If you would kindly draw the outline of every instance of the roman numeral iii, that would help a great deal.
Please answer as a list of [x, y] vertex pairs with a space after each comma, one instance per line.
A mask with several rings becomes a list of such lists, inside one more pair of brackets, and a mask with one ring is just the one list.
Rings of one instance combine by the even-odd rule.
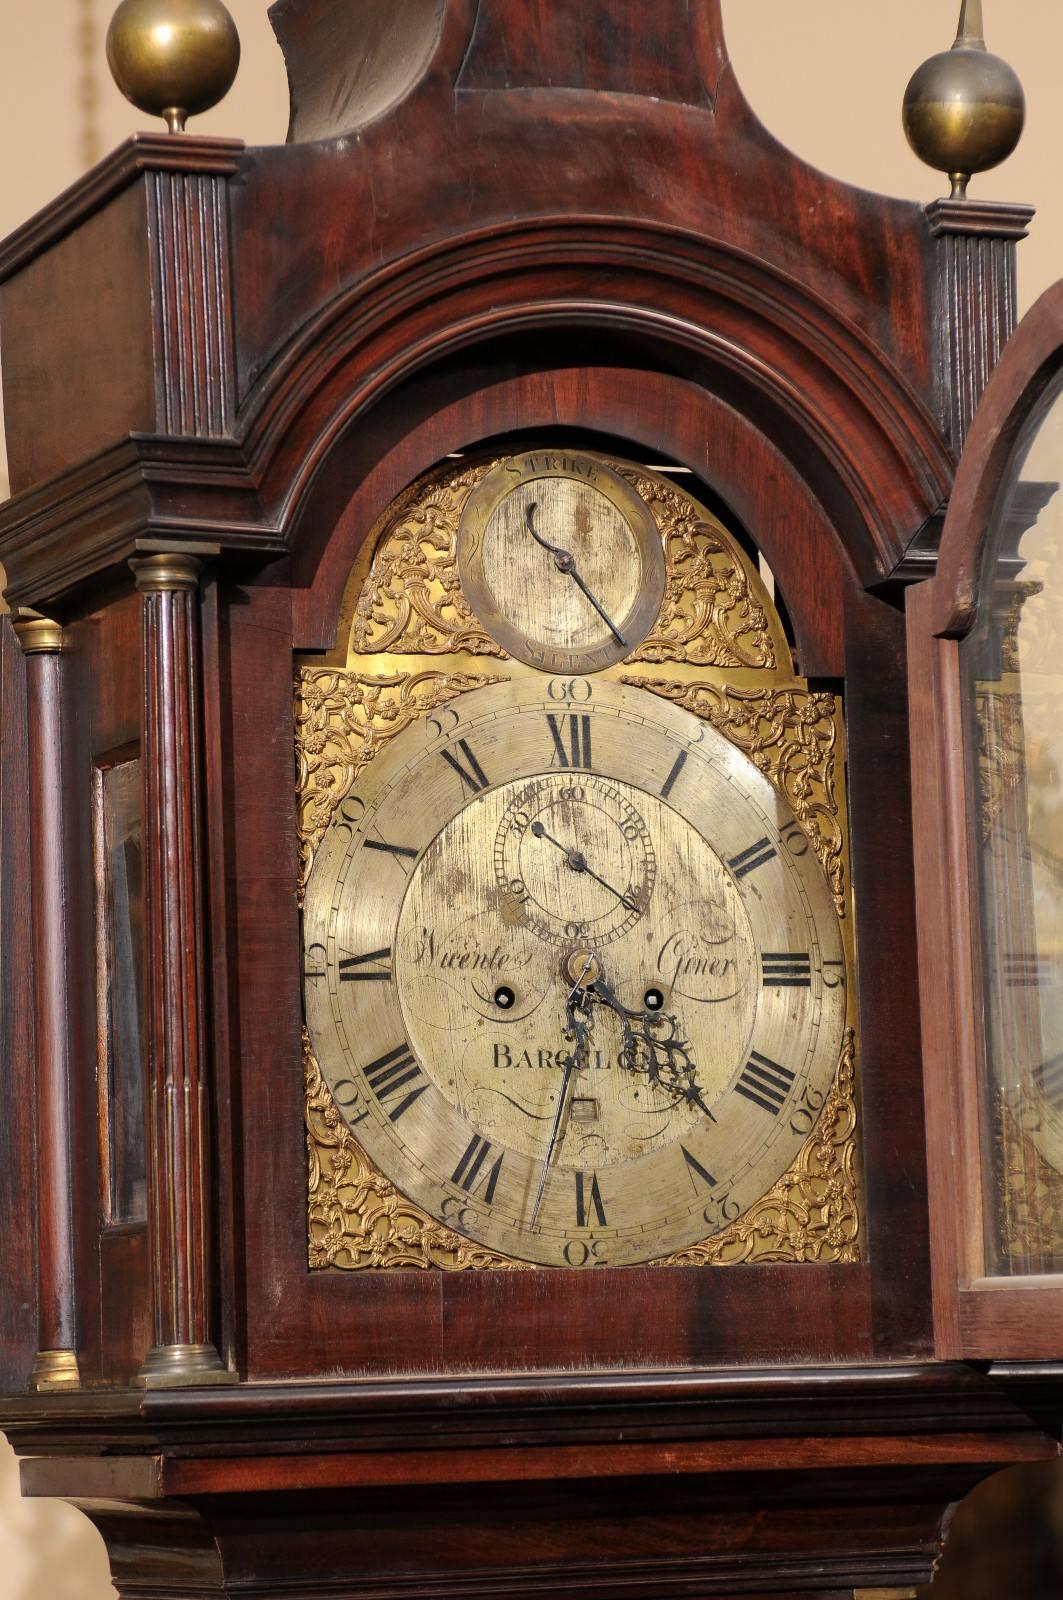
[[1036, 1069], [1036, 1076], [1042, 1093], [1047, 1101], [1058, 1111], [1063, 1105], [1063, 1055], [1053, 1058]]
[[783, 1105], [795, 1081], [795, 1075], [787, 1069], [757, 1052], [753, 1052], [735, 1087], [736, 1092], [758, 1106], [776, 1116]]
[[560, 716], [547, 713], [547, 720], [552, 737], [556, 761], [561, 767], [592, 769], [591, 720], [590, 715], [576, 715]]
[[766, 952], [762, 953], [763, 987], [811, 987], [811, 957], [809, 953]]

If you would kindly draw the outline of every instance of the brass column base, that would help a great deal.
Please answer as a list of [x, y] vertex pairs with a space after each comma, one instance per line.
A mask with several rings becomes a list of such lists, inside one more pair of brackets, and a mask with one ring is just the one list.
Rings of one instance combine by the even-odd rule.
[[184, 1344], [180, 1345], [156, 1345], [150, 1349], [134, 1382], [136, 1386], [154, 1389], [176, 1388], [239, 1383], [239, 1377], [226, 1367], [212, 1344]]
[[81, 1384], [77, 1355], [72, 1349], [41, 1350], [36, 1355], [30, 1377], [30, 1388], [38, 1392], [45, 1392], [63, 1389], [79, 1388]]

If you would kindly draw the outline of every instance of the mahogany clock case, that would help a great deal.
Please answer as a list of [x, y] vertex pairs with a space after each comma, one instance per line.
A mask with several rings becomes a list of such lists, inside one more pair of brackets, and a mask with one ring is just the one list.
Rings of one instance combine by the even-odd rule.
[[[909, 205], [848, 188], [801, 164], [756, 123], [727, 59], [718, 0], [389, 0], [282, 0], [272, 11], [293, 86], [290, 144], [266, 151], [194, 136], [138, 135], [0, 248], [0, 314], [12, 498], [0, 511], [6, 599], [62, 624], [62, 652], [28, 655], [0, 621], [0, 1179], [2, 1423], [26, 1455], [26, 1489], [74, 1497], [105, 1531], [119, 1588], [130, 1594], [454, 1596], [842, 1595], [927, 1581], [952, 1503], [1001, 1465], [1058, 1456], [1058, 1378], [1053, 1369], [978, 1369], [935, 1359], [919, 1002], [933, 964], [916, 942], [904, 585], [934, 573], [938, 527], [975, 405], [1014, 321], [1014, 253], [1031, 211], [978, 201]], [[532, 440], [688, 468], [700, 494], [770, 565], [791, 627], [797, 673], [842, 700], [847, 748], [863, 1223], [857, 1261], [513, 1271], [309, 1270], [293, 673], [333, 649], [347, 585], [385, 508], [448, 455]], [[92, 819], [138, 758], [145, 796], [145, 1173], [112, 1157], [123, 1126], [99, 1068], [109, 1029]], [[80, 1388], [34, 1392], [51, 1340], [76, 1355]], [[187, 1086], [192, 1144], [173, 1139], [159, 1111], [172, 1082]], [[201, 1385], [155, 1389], [169, 1356]]]
[[[855, 581], [833, 528], [793, 468], [746, 418], [689, 380], [622, 366], [514, 372], [518, 351], [508, 350], [500, 374], [482, 366], [467, 372], [413, 385], [330, 456], [303, 516], [308, 538], [292, 561], [242, 583], [210, 578], [203, 602], [206, 803], [215, 1072], [219, 1249], [224, 1348], [249, 1377], [350, 1373], [680, 1366], [911, 1357], [929, 1352], [928, 1255], [923, 1215], [924, 1157], [918, 1118], [917, 1006], [912, 918], [902, 617], [894, 604], [868, 596]], [[762, 548], [788, 606], [800, 668], [813, 679], [843, 689], [848, 729], [866, 1217], [860, 1264], [781, 1264], [721, 1270], [636, 1268], [582, 1274], [307, 1273], [302, 1118], [299, 922], [293, 866], [297, 858], [291, 752], [293, 654], [332, 645], [344, 587], [365, 533], [406, 485], [449, 453], [477, 446], [488, 432], [625, 443], [626, 454], [692, 466]], [[71, 748], [65, 809], [78, 890], [74, 958], [79, 1054], [91, 1060], [96, 1030], [92, 864], [79, 818], [91, 812], [91, 773], [140, 737], [138, 600], [131, 595], [68, 610], [64, 664]], [[100, 1142], [91, 1078], [76, 1091], [78, 1304], [85, 1309], [82, 1369], [89, 1382], [125, 1383], [134, 1376], [150, 1338], [148, 1259], [143, 1223], [99, 1224]], [[338, 513], [319, 510], [350, 485], [358, 485]]]
[[[222, 1360], [246, 1377], [917, 1359], [931, 1350], [903, 618], [895, 581], [919, 569], [920, 540], [945, 498], [968, 410], [1010, 317], [1012, 254], [1030, 213], [1005, 206], [956, 215], [851, 192], [787, 155], [754, 120], [727, 64], [718, 4], [624, 4], [609, 11], [553, 0], [548, 25], [523, 2], [402, 7], [405, 31], [365, 39], [361, 12], [328, 0], [275, 9], [293, 83], [292, 144], [253, 153], [225, 140], [138, 138], [9, 242], [0, 257], [12, 486], [0, 541], [11, 602], [44, 607], [62, 621], [63, 794], [47, 797], [67, 838], [74, 1272], [82, 1382], [128, 1384], [151, 1343], [152, 1269], [143, 1221], [108, 1220], [100, 1164], [93, 864], [86, 834], [94, 777], [140, 741], [144, 661], [127, 557], [174, 546], [202, 556], [201, 657], [205, 998], [213, 1156], [207, 1237], [190, 1245], [195, 1279], [214, 1286]], [[792, 625], [798, 671], [842, 696], [847, 729], [865, 1214], [859, 1263], [518, 1273], [307, 1272], [292, 690], [294, 656], [332, 648], [344, 588], [368, 531], [406, 485], [451, 453], [528, 437], [571, 439], [690, 469], [769, 562]], [[11, 1156], [0, 1183], [14, 1285], [3, 1309], [3, 1381], [19, 1391], [34, 1361], [38, 1271], [29, 1213], [36, 1113], [22, 1057], [7, 1083]], [[4, 1021], [11, 1043], [29, 1035], [31, 889], [16, 868], [26, 849], [26, 749], [17, 712], [4, 722], [6, 948], [12, 952]], [[381, 98], [364, 128], [336, 86], [335, 63], [369, 53]], [[936, 353], [951, 310], [965, 319], [965, 388]], [[19, 702], [25, 669], [7, 635], [4, 692]], [[967, 240], [981, 229], [988, 268], [967, 269]], [[441, 148], [463, 181], [439, 181]], [[56, 317], [92, 297], [98, 315]], [[330, 37], [327, 60], [306, 42]]]

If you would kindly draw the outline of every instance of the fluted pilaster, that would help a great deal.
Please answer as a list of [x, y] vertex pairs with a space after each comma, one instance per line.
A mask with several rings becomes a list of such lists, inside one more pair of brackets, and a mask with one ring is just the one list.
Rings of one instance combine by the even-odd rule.
[[940, 383], [947, 435], [958, 456], [962, 450], [973, 416], [995, 365], [1016, 324], [1016, 244], [1025, 236], [1034, 213], [1031, 207], [1015, 204], [942, 199], [927, 207], [926, 213], [939, 255], [936, 316]]
[[184, 554], [159, 554], [132, 562], [143, 603], [143, 727], [142, 760], [144, 795], [147, 1082], [146, 1104], [149, 1210], [154, 1308], [154, 1343], [142, 1366], [139, 1382], [153, 1388], [236, 1381], [223, 1364], [214, 1343], [209, 1071], [202, 836], [202, 705], [201, 700], [199, 562]]

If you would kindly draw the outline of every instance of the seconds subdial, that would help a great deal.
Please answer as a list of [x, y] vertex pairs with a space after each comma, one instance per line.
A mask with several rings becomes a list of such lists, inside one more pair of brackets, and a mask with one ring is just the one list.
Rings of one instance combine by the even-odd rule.
[[627, 933], [649, 909], [657, 877], [657, 863], [649, 828], [625, 787], [593, 775], [548, 774], [523, 784], [506, 810], [495, 836], [494, 857], [496, 879], [503, 892], [522, 908], [524, 925], [544, 940], [563, 946], [585, 941], [600, 949]]

